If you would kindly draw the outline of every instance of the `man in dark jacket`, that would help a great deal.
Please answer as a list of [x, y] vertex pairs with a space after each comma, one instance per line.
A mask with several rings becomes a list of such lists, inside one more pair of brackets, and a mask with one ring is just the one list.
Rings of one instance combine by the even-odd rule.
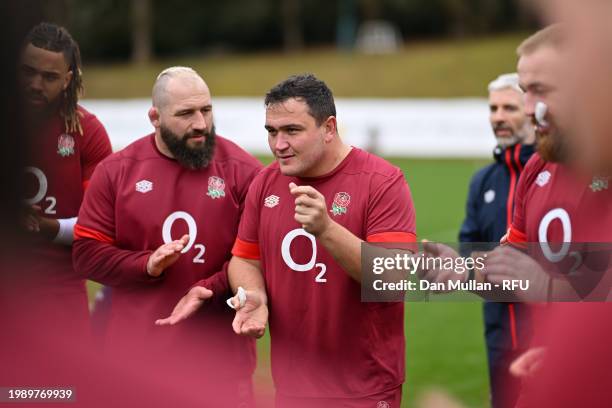
[[[512, 218], [514, 194], [520, 175], [525, 164], [534, 152], [535, 137], [532, 124], [524, 112], [523, 91], [519, 88], [518, 74], [507, 74], [499, 77], [489, 85], [490, 120], [497, 143], [494, 153], [495, 162], [479, 170], [471, 180], [466, 210], [466, 217], [460, 230], [459, 239], [461, 243], [497, 243], [507, 231]], [[487, 346], [492, 407], [496, 408], [513, 406], [518, 394], [520, 382], [509, 374], [509, 366], [513, 359], [526, 349], [530, 333], [528, 311], [525, 305], [502, 303], [486, 302], [484, 307], [485, 334]], [[469, 245], [463, 245], [463, 252], [470, 252]]]

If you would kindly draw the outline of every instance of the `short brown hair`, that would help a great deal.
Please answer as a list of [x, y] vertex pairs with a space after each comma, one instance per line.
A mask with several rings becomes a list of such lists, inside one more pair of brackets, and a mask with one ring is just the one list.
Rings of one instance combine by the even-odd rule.
[[564, 27], [558, 23], [557, 24], [551, 25], [537, 32], [522, 42], [517, 49], [517, 53], [519, 57], [533, 53], [538, 49], [544, 46], [550, 46], [556, 48], [560, 47], [564, 42]]

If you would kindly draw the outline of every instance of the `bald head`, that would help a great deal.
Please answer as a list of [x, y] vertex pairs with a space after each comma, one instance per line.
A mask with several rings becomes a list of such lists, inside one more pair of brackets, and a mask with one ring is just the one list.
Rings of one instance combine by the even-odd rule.
[[160, 110], [164, 109], [169, 105], [178, 102], [183, 98], [188, 98], [195, 94], [205, 95], [210, 99], [210, 92], [207, 85], [199, 74], [191, 68], [187, 67], [176, 66], [165, 69], [159, 74], [153, 87], [152, 96], [153, 106]]
[[158, 76], [153, 89], [152, 95], [153, 105], [149, 110], [149, 118], [155, 129], [155, 136], [156, 144], [162, 154], [175, 159], [190, 168], [199, 168], [211, 158], [214, 150], [215, 135], [211, 96], [208, 87], [202, 78], [193, 69], [185, 67], [171, 67], [161, 72]]

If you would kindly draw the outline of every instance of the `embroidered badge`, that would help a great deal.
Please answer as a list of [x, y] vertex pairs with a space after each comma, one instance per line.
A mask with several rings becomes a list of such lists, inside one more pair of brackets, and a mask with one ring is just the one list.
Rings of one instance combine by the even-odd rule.
[[349, 194], [345, 192], [340, 192], [335, 195], [331, 211], [334, 216], [342, 215], [347, 213], [347, 207], [349, 206], [351, 198]]
[[208, 180], [208, 190], [207, 195], [213, 199], [217, 199], [220, 198], [225, 197], [225, 184], [224, 180], [219, 177], [215, 176], [211, 176]]
[[72, 155], [75, 151], [75, 141], [73, 137], [69, 134], [61, 134], [58, 138], [58, 148], [57, 152], [60, 156], [65, 157]]
[[549, 171], [546, 171], [542, 172], [537, 176], [536, 183], [538, 186], [543, 187], [549, 182], [551, 177], [551, 173]]
[[608, 189], [609, 187], [609, 180], [608, 178], [598, 177], [594, 177], [590, 186], [590, 189], [594, 192], [600, 192]]

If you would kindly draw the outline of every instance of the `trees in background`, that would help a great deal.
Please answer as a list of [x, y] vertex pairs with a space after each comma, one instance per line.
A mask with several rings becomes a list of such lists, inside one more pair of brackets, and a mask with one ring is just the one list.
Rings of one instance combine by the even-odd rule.
[[525, 28], [533, 25], [534, 21], [521, 5], [524, 0], [256, 0], [234, 0], [227, 2], [212, 0], [129, 0], [54, 0], [45, 5], [47, 19], [66, 25], [79, 41], [86, 60], [131, 60], [135, 62], [146, 62], [154, 55], [158, 56], [200, 53], [283, 49], [288, 52], [299, 51], [305, 46], [337, 45], [348, 49], [359, 24], [372, 19], [386, 20], [398, 27], [404, 39], [436, 37], [463, 37]]

